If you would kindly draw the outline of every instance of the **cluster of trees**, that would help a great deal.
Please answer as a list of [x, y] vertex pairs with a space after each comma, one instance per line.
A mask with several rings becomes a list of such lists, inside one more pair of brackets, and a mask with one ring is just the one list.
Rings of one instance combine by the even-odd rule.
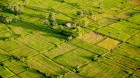
[[54, 13], [51, 13], [47, 16], [46, 17], [45, 26], [46, 24], [49, 28], [54, 29], [56, 29], [54, 28], [58, 25], [57, 24]]
[[7, 24], [12, 22], [13, 20], [13, 18], [9, 16], [1, 14], [0, 17], [0, 22]]
[[[46, 15], [46, 20], [44, 24], [49, 28], [52, 29], [59, 30], [61, 34], [62, 34], [68, 37], [69, 40], [76, 37], [81, 35], [82, 28], [84, 28], [88, 26], [87, 16], [89, 15], [93, 15], [93, 12], [91, 11], [88, 12], [84, 10], [80, 10], [82, 11], [77, 11], [77, 18], [72, 19], [72, 21], [70, 22], [65, 23], [64, 25], [58, 25], [57, 20], [56, 22], [55, 14], [53, 13], [49, 13], [47, 17]], [[15, 15], [22, 14], [23, 12], [22, 5], [26, 6], [27, 5], [29, 4], [29, 0], [22, 0], [23, 2], [23, 4], [21, 5], [17, 3], [12, 3], [5, 0], [1, 0], [0, 3], [1, 4], [0, 7], [0, 11], [4, 11], [9, 12]], [[5, 15], [0, 15], [0, 22], [5, 23], [10, 23], [14, 20], [13, 19], [11, 16]], [[60, 2], [65, 2], [65, 0], [60, 0]]]
[[7, 7], [7, 9], [13, 13], [15, 15], [22, 14], [23, 13], [21, 5], [17, 4], [9, 4]]
[[[7, 12], [11, 13], [11, 12], [16, 15], [19, 14], [23, 13], [22, 12], [22, 7], [21, 6], [23, 5], [21, 5], [16, 2], [15, 3], [5, 0], [1, 0], [0, 3], [0, 11], [3, 12]], [[22, 2], [26, 2], [28, 1], [24, 1]]]
[[46, 16], [46, 20], [44, 24], [49, 28], [52, 29], [57, 30], [62, 34], [68, 37], [68, 39], [72, 39], [72, 38], [77, 36], [77, 31], [79, 30], [75, 30], [77, 29], [73, 26], [69, 27], [61, 25], [58, 25], [57, 20], [56, 22], [55, 14], [54, 13], [50, 13], [48, 14], [50, 15]]
[[66, 24], [62, 25], [58, 25], [57, 20], [56, 22], [55, 14], [53, 13], [49, 13], [47, 17], [46, 15], [46, 21], [44, 23], [48, 28], [53, 29], [60, 31], [60, 33], [66, 36], [67, 36], [68, 40], [70, 40], [79, 36], [81, 36], [82, 28], [88, 27], [87, 26], [88, 24], [86, 15], [85, 14], [83, 11], [78, 11], [80, 12], [77, 12], [78, 17], [72, 20], [71, 22], [67, 22]]
[[13, 20], [12, 14], [17, 15], [24, 13], [23, 12], [23, 5], [28, 5], [29, 1], [28, 3], [28, 0], [22, 0], [23, 2], [23, 4], [18, 4], [17, 2], [13, 3], [8, 0], [9, 1], [5, 0], [0, 0], [0, 12], [5, 12], [10, 14], [0, 14], [0, 22], [5, 23], [11, 23]]

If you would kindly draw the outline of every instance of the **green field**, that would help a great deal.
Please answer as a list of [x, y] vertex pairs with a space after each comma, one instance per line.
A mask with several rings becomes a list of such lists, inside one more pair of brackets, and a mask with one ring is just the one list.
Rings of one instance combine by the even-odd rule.
[[[140, 78], [140, 0], [0, 0], [0, 78]], [[57, 24], [51, 26], [50, 20], [48, 19], [51, 13], [55, 15], [55, 17], [52, 16], [53, 25], [56, 21]], [[72, 27], [68, 27], [67, 23], [70, 23]]]

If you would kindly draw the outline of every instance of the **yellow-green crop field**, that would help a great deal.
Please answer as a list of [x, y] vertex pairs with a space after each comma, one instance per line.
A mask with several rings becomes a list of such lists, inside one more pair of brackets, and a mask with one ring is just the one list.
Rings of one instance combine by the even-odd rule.
[[[7, 24], [0, 22], [0, 78], [140, 78], [140, 0], [63, 0], [46, 0], [0, 0], [0, 14], [7, 15], [17, 19], [12, 22]], [[86, 19], [89, 26], [81, 28], [81, 33], [78, 37], [68, 40], [66, 36], [60, 33], [56, 30], [50, 29], [44, 24], [47, 15], [52, 12], [55, 14], [56, 22], [57, 20], [58, 25], [62, 25], [70, 22], [77, 17], [77, 11], [80, 11], [84, 9], [85, 13], [92, 10], [93, 14], [89, 16], [87, 14]], [[15, 15], [8, 11], [1, 11], [1, 5], [4, 4], [5, 6], [8, 1], [13, 4], [16, 3], [21, 5], [24, 13], [17, 15]], [[23, 3], [23, 1], [27, 1], [29, 3]]]

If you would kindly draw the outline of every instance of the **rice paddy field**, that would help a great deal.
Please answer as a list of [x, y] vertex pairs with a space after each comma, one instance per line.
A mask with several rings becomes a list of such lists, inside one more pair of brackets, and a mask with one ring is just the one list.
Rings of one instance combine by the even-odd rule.
[[[10, 13], [6, 12], [0, 12], [2, 14], [9, 15], [21, 20], [8, 24], [0, 23], [0, 78], [140, 78], [140, 0], [66, 0], [62, 3], [61, 0], [29, 0], [28, 6], [24, 6], [23, 11], [23, 14], [18, 15], [14, 15]], [[93, 15], [89, 17], [87, 15], [88, 23], [88, 27], [82, 29], [82, 35], [78, 37], [68, 41], [66, 37], [57, 31], [48, 29], [44, 24], [45, 18], [48, 13], [52, 12], [55, 14], [58, 24], [62, 24], [67, 22], [72, 21], [72, 19], [77, 17], [76, 12], [81, 10], [93, 11]], [[24, 5], [22, 0], [6, 0], [12, 3], [18, 3]]]

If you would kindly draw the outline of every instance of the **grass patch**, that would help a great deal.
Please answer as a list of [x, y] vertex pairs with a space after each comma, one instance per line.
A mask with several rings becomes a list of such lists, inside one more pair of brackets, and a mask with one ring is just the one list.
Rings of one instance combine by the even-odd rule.
[[104, 38], [105, 40], [105, 37], [96, 33], [92, 32], [85, 34], [82, 36], [78, 37], [78, 39], [80, 39], [89, 43], [90, 43], [94, 44], [99, 42], [103, 40]]

